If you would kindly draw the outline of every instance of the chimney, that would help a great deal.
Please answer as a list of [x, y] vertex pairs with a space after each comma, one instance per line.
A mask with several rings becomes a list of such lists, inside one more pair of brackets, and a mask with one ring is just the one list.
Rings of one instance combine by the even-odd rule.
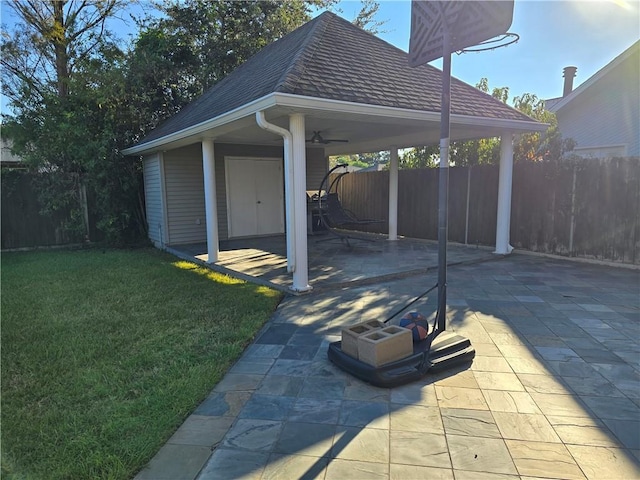
[[577, 67], [572, 66], [568, 66], [563, 69], [564, 85], [563, 93], [563, 97], [565, 97], [572, 92], [573, 88], [573, 80], [576, 75]]

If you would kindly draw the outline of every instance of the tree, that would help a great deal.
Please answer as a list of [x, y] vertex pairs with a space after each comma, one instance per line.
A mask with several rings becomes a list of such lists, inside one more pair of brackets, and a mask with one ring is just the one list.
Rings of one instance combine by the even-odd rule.
[[356, 26], [375, 35], [386, 32], [380, 29], [388, 20], [384, 20], [380, 21], [375, 18], [378, 13], [380, 6], [379, 2], [372, 0], [361, 0], [362, 8], [352, 22]]
[[439, 147], [435, 146], [427, 146], [425, 147], [418, 147], [405, 150], [400, 156], [399, 161], [399, 168], [409, 169], [414, 168], [429, 168], [438, 166], [439, 160]]
[[378, 165], [385, 165], [389, 163], [390, 157], [390, 151], [379, 151], [381, 152], [364, 153], [348, 155], [343, 155], [330, 157], [330, 167], [340, 164], [344, 164], [362, 168], [372, 167]]
[[532, 94], [527, 93], [514, 98], [514, 107], [523, 113], [539, 121], [550, 125], [546, 132], [538, 132], [520, 135], [514, 144], [514, 160], [519, 161], [559, 161], [574, 149], [575, 141], [569, 138], [563, 139], [559, 131], [555, 114], [545, 109], [545, 101]]
[[19, 20], [12, 32], [3, 32], [2, 51], [2, 72], [15, 117], [4, 119], [3, 134], [12, 138], [14, 149], [31, 168], [38, 190], [43, 212], [70, 211], [66, 228], [77, 240], [89, 235], [88, 215], [89, 197], [98, 218], [98, 226], [112, 243], [122, 243], [125, 236], [139, 234], [142, 229], [140, 204], [136, 191], [140, 184], [140, 170], [125, 162], [119, 154], [118, 143], [123, 138], [118, 116], [122, 105], [123, 82], [120, 69], [124, 55], [114, 43], [104, 25], [127, 3], [120, 0], [100, 0], [92, 2], [23, 0], [10, 4]]
[[[575, 142], [571, 139], [563, 139], [558, 130], [556, 118], [554, 114], [545, 109], [544, 102], [534, 94], [526, 93], [513, 99], [513, 107], [523, 113], [543, 123], [547, 123], [551, 126], [543, 133], [537, 132], [518, 135], [514, 142], [514, 161], [546, 161], [559, 160], [574, 148]], [[495, 137], [476, 140], [464, 141], [453, 141], [450, 145], [450, 164], [458, 166], [471, 165], [498, 164], [500, 157], [500, 138]], [[408, 150], [399, 164], [404, 168], [423, 168], [427, 166], [436, 166], [439, 152], [438, 146]], [[509, 87], [496, 87], [491, 90], [491, 96], [504, 103], [508, 103], [509, 97]], [[483, 77], [476, 86], [480, 91], [488, 94], [490, 90], [488, 80]]]
[[138, 102], [143, 104], [149, 120], [142, 130], [141, 135], [178, 111], [185, 105], [221, 80], [265, 46], [284, 36], [310, 19], [311, 7], [324, 8], [333, 4], [336, 0], [246, 1], [225, 0], [213, 2], [206, 0], [188, 0], [181, 2], [166, 3], [161, 9], [163, 17], [148, 17], [141, 22], [140, 31], [128, 61], [127, 81]]
[[55, 88], [58, 97], [65, 98], [69, 92], [69, 81], [75, 67], [76, 63], [92, 55], [94, 51], [108, 36], [105, 26], [106, 21], [126, 5], [124, 0], [100, 0], [79, 2], [63, 0], [16, 0], [7, 4], [18, 17], [19, 23], [11, 34], [3, 31], [2, 56], [0, 61], [5, 88], [4, 93], [20, 107], [25, 96], [29, 97], [36, 96], [41, 100]]

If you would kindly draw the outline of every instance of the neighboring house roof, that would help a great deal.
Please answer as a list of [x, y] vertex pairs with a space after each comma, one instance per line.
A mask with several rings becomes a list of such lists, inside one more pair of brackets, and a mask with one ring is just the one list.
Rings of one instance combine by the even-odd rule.
[[590, 87], [594, 86], [634, 54], [640, 50], [640, 40], [632, 45], [608, 64], [583, 83], [569, 94], [564, 97], [550, 99], [545, 102], [546, 108], [552, 112], [556, 113], [583, 95]]
[[368, 167], [361, 168], [354, 172], [360, 173], [361, 172], [371, 172], [380, 171], [384, 170], [385, 166], [385, 165], [378, 163]]
[[11, 140], [7, 140], [3, 138], [4, 139], [0, 139], [0, 165], [4, 167], [23, 167], [24, 164], [21, 158], [14, 155], [11, 150], [12, 146]]
[[[147, 135], [137, 146], [161, 139], [225, 114], [273, 93], [280, 93], [362, 104], [431, 112], [440, 112], [441, 82], [441, 71], [429, 65], [414, 68], [408, 67], [408, 54], [332, 13], [325, 12], [301, 27], [263, 49], [202, 95]], [[465, 116], [510, 120], [531, 124], [534, 120], [475, 88], [452, 77], [451, 92], [451, 113]]]
[[551, 98], [544, 101], [546, 109], [553, 112], [554, 111], [553, 109], [556, 104], [560, 102], [563, 98], [564, 97], [557, 97], [555, 98]]

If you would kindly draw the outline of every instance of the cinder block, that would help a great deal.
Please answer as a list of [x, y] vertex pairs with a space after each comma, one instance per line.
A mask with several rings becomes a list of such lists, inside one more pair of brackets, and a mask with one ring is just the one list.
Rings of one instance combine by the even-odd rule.
[[411, 330], [394, 325], [359, 336], [358, 339], [358, 356], [359, 360], [376, 367], [407, 357], [413, 353], [413, 343]]
[[371, 320], [369, 321], [360, 323], [342, 330], [342, 338], [341, 347], [343, 352], [357, 359], [358, 357], [358, 337], [379, 329], [384, 328], [384, 324], [376, 320]]

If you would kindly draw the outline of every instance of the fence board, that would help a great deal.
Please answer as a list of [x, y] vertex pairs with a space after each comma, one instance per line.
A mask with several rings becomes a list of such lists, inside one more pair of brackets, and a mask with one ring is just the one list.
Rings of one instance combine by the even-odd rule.
[[75, 238], [70, 236], [64, 228], [64, 224], [69, 218], [69, 212], [59, 212], [50, 216], [41, 215], [41, 206], [37, 199], [37, 194], [30, 174], [23, 170], [12, 170], [6, 169], [1, 172], [2, 187], [1, 198], [1, 249], [8, 249], [61, 245], [83, 241], [81, 237]]
[[571, 201], [572, 171], [571, 165], [560, 167], [548, 164], [523, 163], [515, 165], [514, 172], [512, 198], [511, 233], [511, 242], [514, 247], [549, 253], [564, 254], [569, 254], [569, 244], [571, 213]]
[[468, 243], [472, 244], [495, 245], [496, 233], [498, 185], [498, 168], [495, 166], [477, 166], [472, 169], [471, 179], [469, 221], [469, 230]]
[[640, 163], [614, 159], [606, 162], [595, 162], [587, 167], [579, 168], [577, 172], [575, 233], [574, 250], [576, 254], [601, 259], [639, 263], [640, 219]]
[[[576, 164], [531, 163], [523, 162], [514, 165], [512, 193], [510, 240], [514, 247], [535, 251], [565, 255], [574, 255], [640, 264], [640, 160], [635, 158], [604, 161], [586, 161]], [[499, 167], [495, 166], [472, 166], [449, 168], [449, 240], [462, 243], [495, 245]], [[438, 179], [439, 169], [399, 170], [398, 235], [437, 240]], [[339, 194], [344, 205], [360, 218], [383, 218], [386, 222], [365, 229], [387, 234], [388, 206], [388, 171], [349, 174], [342, 178]], [[469, 222], [467, 227], [467, 195], [469, 195]], [[470, 174], [470, 189], [466, 187]]]

